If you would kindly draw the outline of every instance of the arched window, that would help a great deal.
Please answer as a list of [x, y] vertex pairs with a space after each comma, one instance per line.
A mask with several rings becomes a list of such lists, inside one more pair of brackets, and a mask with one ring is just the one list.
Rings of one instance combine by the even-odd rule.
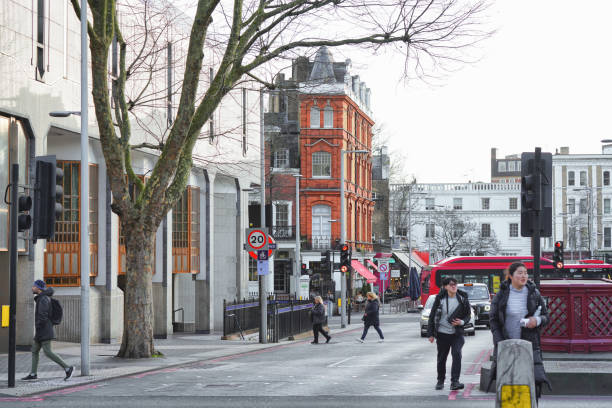
[[333, 128], [333, 109], [328, 102], [327, 106], [324, 109], [324, 128]]
[[310, 114], [310, 127], [313, 128], [320, 128], [320, 112], [319, 108], [315, 105], [311, 107]]
[[331, 177], [331, 154], [326, 152], [316, 152], [312, 154], [312, 177]]
[[312, 207], [312, 243], [313, 249], [322, 249], [330, 247], [331, 239], [331, 207], [327, 205], [316, 205]]

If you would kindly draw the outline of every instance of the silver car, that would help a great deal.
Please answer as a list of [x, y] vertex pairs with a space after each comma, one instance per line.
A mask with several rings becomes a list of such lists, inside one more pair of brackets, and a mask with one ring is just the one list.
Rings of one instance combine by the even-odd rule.
[[[420, 321], [420, 327], [421, 337], [427, 337], [427, 331], [431, 310], [435, 301], [436, 295], [430, 295], [422, 311]], [[471, 314], [469, 322], [465, 324], [464, 328], [465, 334], [471, 336], [475, 335], [475, 314], [473, 308], [469, 308], [471, 309]]]

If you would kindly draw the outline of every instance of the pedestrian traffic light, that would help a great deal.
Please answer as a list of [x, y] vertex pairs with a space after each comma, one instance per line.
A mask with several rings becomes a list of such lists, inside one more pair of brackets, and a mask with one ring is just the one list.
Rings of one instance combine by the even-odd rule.
[[350, 270], [351, 266], [351, 246], [346, 243], [342, 245], [341, 252], [340, 265], [340, 270], [343, 272], [347, 272]]
[[307, 273], [307, 267], [306, 263], [302, 263], [301, 266], [301, 273], [302, 275]]
[[31, 215], [25, 213], [30, 211], [32, 207], [32, 200], [30, 196], [26, 195], [19, 195], [17, 200], [18, 210], [18, 222], [17, 224], [19, 233], [20, 232], [31, 229], [32, 221]]
[[[537, 230], [542, 237], [550, 237], [552, 234], [552, 155], [549, 153], [541, 153], [537, 147], [535, 153], [531, 152], [523, 152], [521, 156], [521, 236], [526, 237], [532, 237]], [[541, 158], [536, 163], [536, 154]]]
[[57, 168], [55, 156], [42, 156], [36, 158], [36, 175], [34, 199], [34, 222], [33, 239], [35, 240], [39, 238], [52, 239], [54, 235], [55, 225], [56, 219], [60, 218], [63, 211], [63, 207], [61, 203], [63, 199], [63, 169]]
[[557, 241], [554, 245], [554, 251], [553, 258], [554, 268], [557, 269], [563, 269], [564, 265], [563, 241]]

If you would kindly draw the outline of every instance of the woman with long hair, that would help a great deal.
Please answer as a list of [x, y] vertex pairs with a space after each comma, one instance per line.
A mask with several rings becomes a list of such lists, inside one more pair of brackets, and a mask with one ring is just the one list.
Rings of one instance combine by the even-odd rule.
[[314, 305], [311, 312], [311, 316], [313, 327], [314, 341], [311, 342], [311, 344], [318, 344], [318, 338], [320, 332], [326, 339], [326, 344], [331, 340], [331, 336], [327, 332], [323, 330], [323, 325], [325, 322], [326, 309], [321, 296], [316, 296], [314, 299]]
[[364, 327], [362, 335], [357, 341], [363, 343], [370, 327], [370, 326], [374, 326], [375, 330], [376, 330], [380, 337], [379, 342], [383, 342], [384, 338], [383, 334], [380, 328], [379, 313], [380, 302], [377, 295], [372, 292], [368, 292], [366, 296], [367, 298], [364, 315], [362, 319], [364, 322]]

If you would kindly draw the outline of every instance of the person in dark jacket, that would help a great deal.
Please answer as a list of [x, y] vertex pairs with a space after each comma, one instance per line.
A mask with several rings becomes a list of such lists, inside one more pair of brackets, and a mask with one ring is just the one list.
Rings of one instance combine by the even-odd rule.
[[321, 296], [316, 296], [314, 299], [314, 305], [311, 312], [311, 315], [313, 326], [314, 341], [311, 342], [311, 344], [318, 344], [318, 338], [320, 332], [326, 339], [326, 344], [331, 340], [331, 336], [327, 332], [323, 330], [323, 325], [326, 320], [325, 306]]
[[372, 292], [368, 292], [366, 296], [367, 298], [364, 315], [362, 319], [364, 322], [364, 327], [362, 337], [356, 340], [363, 343], [370, 327], [373, 326], [377, 332], [380, 338], [379, 342], [384, 342], [384, 336], [380, 328], [379, 313], [380, 302], [377, 295]]
[[439, 390], [443, 389], [446, 372], [446, 362], [450, 350], [452, 356], [451, 379], [451, 390], [464, 389], [464, 384], [459, 382], [461, 369], [462, 349], [465, 342], [463, 326], [468, 322], [471, 315], [471, 308], [467, 293], [457, 289], [457, 279], [447, 277], [443, 281], [443, 287], [437, 295], [431, 310], [428, 325], [428, 337], [432, 344], [436, 338], [437, 348], [437, 383], [434, 389]]
[[[533, 282], [528, 280], [527, 268], [523, 263], [515, 262], [508, 267], [509, 279], [500, 284], [500, 289], [492, 301], [490, 315], [490, 326], [495, 347], [495, 357], [497, 353], [497, 344], [501, 341], [509, 339], [522, 339], [532, 343], [537, 399], [540, 395], [542, 384], [546, 384], [551, 387], [544, 370], [541, 347], [540, 334], [541, 328], [549, 324], [549, 317], [546, 303]], [[495, 373], [495, 364], [491, 371]]]
[[40, 280], [36, 280], [33, 285], [32, 292], [36, 295], [34, 299], [36, 304], [35, 311], [35, 335], [32, 347], [32, 361], [31, 370], [28, 376], [21, 379], [24, 380], [33, 380], [37, 379], [37, 373], [40, 349], [42, 348], [46, 356], [64, 369], [65, 375], [64, 381], [70, 379], [74, 371], [74, 367], [67, 364], [56, 354], [52, 351], [51, 342], [55, 337], [53, 328], [53, 324], [50, 317], [51, 311], [51, 297], [54, 293], [53, 288], [47, 287], [44, 281]]

